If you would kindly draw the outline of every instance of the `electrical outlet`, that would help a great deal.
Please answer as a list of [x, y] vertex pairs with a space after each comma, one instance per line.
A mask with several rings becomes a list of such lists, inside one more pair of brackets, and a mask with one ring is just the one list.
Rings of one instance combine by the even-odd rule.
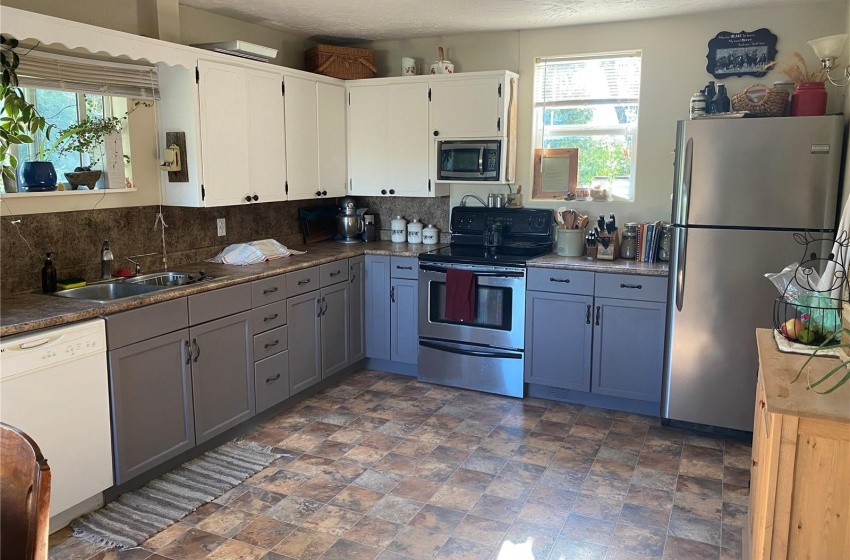
[[217, 235], [220, 236], [225, 236], [226, 234], [226, 227], [225, 218], [221, 218], [217, 219]]

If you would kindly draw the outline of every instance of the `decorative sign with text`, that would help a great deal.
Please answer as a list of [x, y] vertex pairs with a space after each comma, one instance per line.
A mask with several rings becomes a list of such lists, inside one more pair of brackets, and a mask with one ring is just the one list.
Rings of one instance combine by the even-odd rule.
[[753, 32], [743, 31], [735, 33], [724, 31], [717, 34], [708, 44], [707, 64], [706, 70], [716, 78], [720, 79], [731, 76], [750, 76], [761, 77], [767, 73], [768, 65], [775, 60], [777, 37], [764, 27]]

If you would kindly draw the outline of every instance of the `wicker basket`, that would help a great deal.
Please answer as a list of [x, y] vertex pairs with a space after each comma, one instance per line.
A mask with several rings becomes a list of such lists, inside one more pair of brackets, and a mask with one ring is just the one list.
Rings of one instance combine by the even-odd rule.
[[[732, 111], [746, 111], [758, 116], [767, 117], [779, 117], [784, 115], [786, 105], [789, 99], [788, 91], [780, 88], [771, 88], [763, 84], [756, 83], [751, 85], [741, 92], [734, 95], [731, 100]], [[754, 88], [760, 88], [764, 90], [764, 94], [757, 101], [748, 94]]]
[[375, 59], [375, 52], [370, 49], [330, 46], [332, 45], [317, 45], [305, 51], [305, 66], [308, 71], [332, 77], [343, 79], [358, 79], [375, 77], [377, 73], [377, 68], [374, 63]]

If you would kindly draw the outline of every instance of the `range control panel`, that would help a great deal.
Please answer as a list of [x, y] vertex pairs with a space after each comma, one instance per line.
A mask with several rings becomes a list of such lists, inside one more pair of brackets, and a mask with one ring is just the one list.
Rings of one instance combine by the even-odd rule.
[[503, 233], [530, 235], [549, 235], [554, 221], [554, 215], [551, 209], [515, 209], [472, 207], [457, 207], [453, 208], [451, 216], [451, 232], [457, 234], [469, 234], [482, 233], [491, 225], [495, 223], [501, 224]]

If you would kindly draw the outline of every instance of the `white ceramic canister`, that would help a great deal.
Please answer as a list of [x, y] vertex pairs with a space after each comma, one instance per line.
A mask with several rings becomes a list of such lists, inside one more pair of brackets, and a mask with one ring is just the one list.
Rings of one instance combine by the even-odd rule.
[[407, 221], [401, 216], [396, 216], [391, 222], [391, 241], [397, 243], [404, 243], [407, 239]]
[[438, 243], [439, 239], [439, 230], [431, 224], [428, 224], [422, 231], [422, 240], [424, 244], [429, 245], [433, 245]]
[[417, 244], [422, 243], [422, 238], [423, 224], [416, 219], [413, 219], [407, 226], [407, 242], [411, 244]]

